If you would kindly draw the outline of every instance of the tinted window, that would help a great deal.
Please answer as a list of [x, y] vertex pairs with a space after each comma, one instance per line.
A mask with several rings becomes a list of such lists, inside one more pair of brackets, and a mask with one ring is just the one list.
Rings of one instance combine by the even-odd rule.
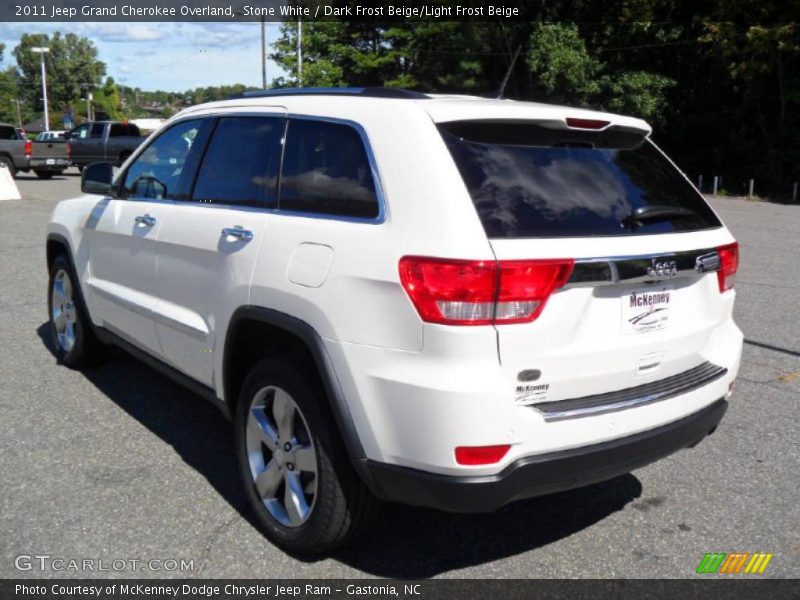
[[0, 139], [5, 140], [17, 140], [17, 135], [16, 130], [12, 127], [0, 126]]
[[352, 217], [374, 218], [380, 213], [370, 164], [361, 137], [353, 127], [347, 125], [306, 120], [291, 120], [288, 129], [281, 180], [279, 208], [286, 210], [319, 213]]
[[91, 126], [90, 138], [103, 138], [104, 129], [105, 125], [102, 123], [96, 123]]
[[139, 137], [140, 133], [137, 126], [130, 124], [119, 123], [115, 123], [110, 126], [109, 137], [119, 137], [128, 136]]
[[195, 172], [200, 150], [204, 147], [208, 126], [208, 120], [195, 119], [177, 123], [162, 133], [139, 155], [126, 172], [121, 192], [122, 197], [187, 199]]
[[202, 202], [256, 206], [274, 206], [276, 200], [277, 176], [281, 153], [281, 140], [284, 133], [285, 119], [274, 117], [227, 117], [219, 120], [213, 134], [196, 181], [193, 196], [195, 200]]
[[[467, 187], [488, 236], [495, 238], [589, 236], [682, 232], [721, 226], [718, 219], [696, 191], [650, 141], [637, 134], [611, 129], [604, 132], [585, 132], [545, 128], [529, 123], [457, 122], [440, 125], [440, 130]], [[628, 218], [637, 208], [659, 206], [677, 210], [680, 214], [637, 221]]]

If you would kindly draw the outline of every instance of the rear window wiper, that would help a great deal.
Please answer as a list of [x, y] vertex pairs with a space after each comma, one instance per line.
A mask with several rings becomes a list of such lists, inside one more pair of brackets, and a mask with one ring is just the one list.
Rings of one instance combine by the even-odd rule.
[[697, 217], [697, 213], [687, 208], [674, 206], [662, 205], [649, 205], [636, 208], [633, 212], [628, 215], [621, 220], [621, 224], [626, 227], [633, 229], [638, 225], [647, 222], [663, 221], [681, 217]]

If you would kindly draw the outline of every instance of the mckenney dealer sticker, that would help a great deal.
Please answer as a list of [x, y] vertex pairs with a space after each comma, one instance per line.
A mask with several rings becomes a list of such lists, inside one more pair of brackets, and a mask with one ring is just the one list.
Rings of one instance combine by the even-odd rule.
[[641, 333], [662, 330], [667, 326], [670, 312], [670, 304], [674, 289], [667, 287], [634, 290], [623, 298], [622, 323], [623, 333]]

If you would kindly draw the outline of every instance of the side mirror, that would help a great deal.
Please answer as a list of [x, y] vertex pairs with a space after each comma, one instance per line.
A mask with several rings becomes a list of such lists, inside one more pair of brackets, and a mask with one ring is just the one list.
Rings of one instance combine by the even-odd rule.
[[83, 170], [81, 178], [81, 192], [91, 194], [105, 195], [110, 193], [113, 179], [113, 164], [104, 162], [99, 162], [90, 164]]
[[69, 140], [71, 136], [71, 132], [65, 132], [61, 134], [59, 134], [59, 136], [65, 138], [63, 139]]

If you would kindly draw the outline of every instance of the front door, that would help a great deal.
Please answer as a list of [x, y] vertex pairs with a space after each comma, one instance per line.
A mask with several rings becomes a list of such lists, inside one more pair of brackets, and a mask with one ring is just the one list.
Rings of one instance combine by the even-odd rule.
[[98, 203], [87, 227], [90, 240], [90, 263], [89, 286], [97, 316], [106, 328], [156, 356], [162, 356], [154, 319], [157, 302], [157, 241], [168, 207], [173, 200], [187, 197], [191, 178], [187, 173], [194, 173], [196, 166], [191, 164], [191, 148], [205, 132], [206, 121], [195, 119], [177, 123], [157, 136], [119, 179], [114, 197], [108, 197]]

